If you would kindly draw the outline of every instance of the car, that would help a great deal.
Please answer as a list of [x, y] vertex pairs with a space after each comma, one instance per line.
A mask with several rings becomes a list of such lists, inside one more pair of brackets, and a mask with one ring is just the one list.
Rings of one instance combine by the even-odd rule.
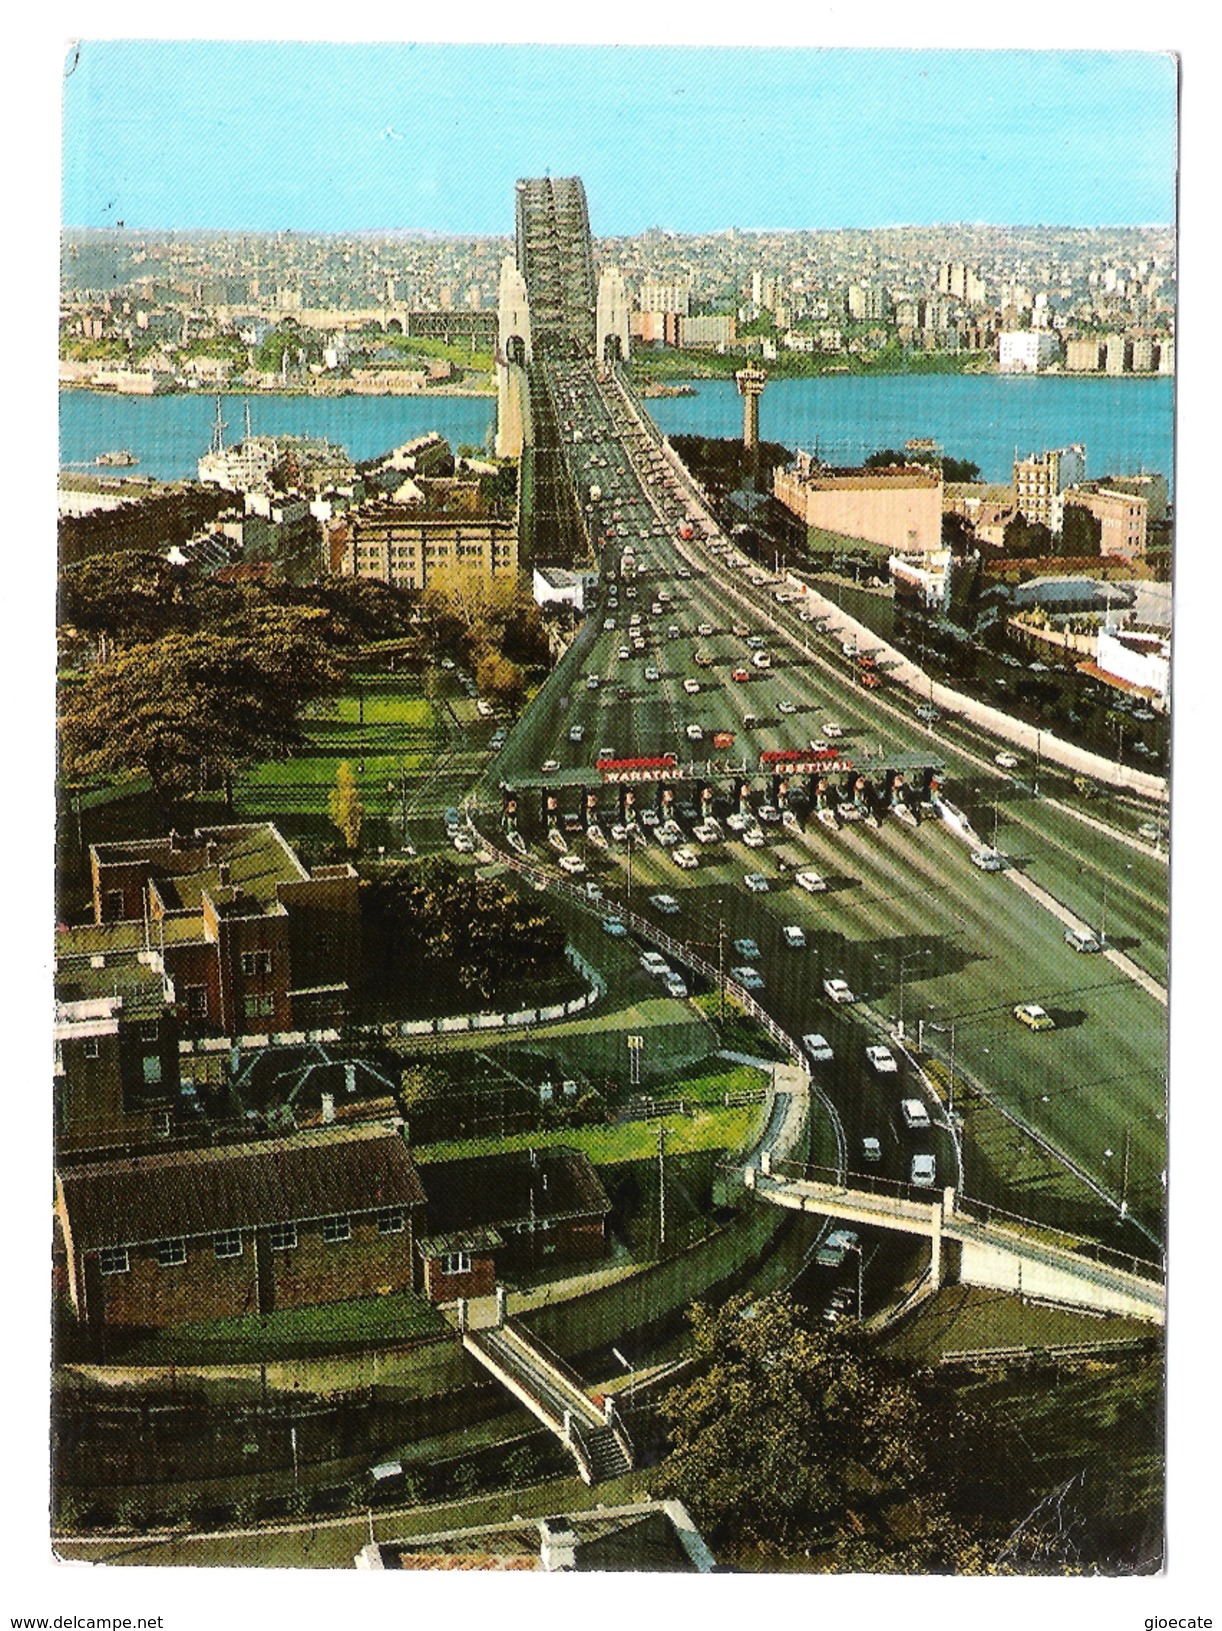
[[815, 871], [808, 868], [795, 874], [794, 882], [807, 893], [825, 892], [827, 888], [827, 882]]
[[815, 1262], [821, 1265], [839, 1267], [843, 1262], [848, 1252], [858, 1247], [858, 1236], [855, 1231], [844, 1229], [831, 1231], [817, 1249], [815, 1255]]
[[864, 1136], [862, 1140], [862, 1157], [866, 1162], [877, 1163], [881, 1161], [882, 1155], [881, 1141], [875, 1136]]
[[578, 722], [570, 728], [569, 735], [569, 740], [574, 743], [580, 743], [584, 737], [584, 726]]
[[668, 625], [666, 632], [666, 639], [673, 640], [680, 638], [680, 630], [678, 626], [674, 625]]
[[686, 728], [686, 735], [689, 741], [695, 742], [699, 742], [703, 740], [703, 730], [701, 726], [697, 724], [689, 724]]
[[994, 761], [999, 767], [1009, 771], [1018, 768], [1019, 761], [1016, 755], [1008, 751], [1003, 751], [996, 754]]
[[490, 740], [490, 746], [495, 752], [504, 746], [507, 740], [507, 731], [503, 728], [498, 728]]
[[859, 681], [863, 688], [870, 689], [876, 689], [880, 687], [880, 680], [877, 673], [870, 671], [863, 671], [858, 675]]
[[810, 1058], [815, 1062], [830, 1062], [834, 1057], [834, 1052], [827, 1040], [821, 1033], [808, 1033], [802, 1037], [803, 1047]]
[[587, 689], [593, 691], [598, 689], [600, 684], [600, 677], [594, 673], [587, 676], [586, 683]]
[[1102, 941], [1092, 931], [1067, 928], [1064, 934], [1065, 943], [1077, 952], [1082, 953], [1097, 953], [1103, 950]]
[[790, 715], [796, 713], [797, 709], [796, 704], [787, 698], [781, 698], [778, 703], [778, 709], [781, 714]]
[[640, 966], [648, 973], [653, 976], [658, 977], [671, 972], [669, 965], [661, 954], [653, 951], [646, 951], [640, 955]]
[[893, 1074], [898, 1072], [898, 1064], [894, 1055], [889, 1048], [883, 1045], [877, 1044], [868, 1046], [865, 1051], [867, 1061], [873, 1070], [880, 1074]]
[[734, 681], [743, 682], [750, 680], [750, 673], [745, 667], [737, 666], [732, 669], [731, 676]]
[[995, 850], [991, 849], [972, 850], [970, 857], [971, 864], [980, 870], [987, 872], [997, 872], [1003, 870], [1004, 864], [1002, 856]]
[[804, 949], [807, 943], [805, 932], [800, 926], [791, 924], [782, 926], [782, 937], [786, 945], [792, 949]]
[[541, 769], [541, 773], [550, 774], [560, 770], [559, 761], [553, 758], [550, 758], [542, 762]]
[[766, 893], [769, 889], [768, 879], [764, 875], [757, 873], [749, 873], [744, 876], [744, 884], [751, 893]]
[[765, 839], [762, 829], [756, 825], [748, 825], [742, 833], [742, 841], [747, 847], [758, 848], [765, 846]]
[[844, 733], [843, 727], [839, 724], [833, 721], [825, 721], [822, 725], [824, 736], [830, 739], [834, 739], [842, 737]]
[[733, 632], [736, 637], [741, 638], [747, 638], [750, 632], [746, 625], [736, 622], [733, 626]]
[[673, 915], [678, 913], [680, 909], [678, 901], [672, 895], [664, 893], [649, 896], [650, 902], [657, 910], [665, 915]]
[[645, 808], [640, 811], [639, 819], [644, 826], [651, 829], [658, 827], [660, 824], [661, 818], [657, 811], [649, 808]]
[[683, 681], [683, 689], [689, 695], [695, 695], [699, 693], [700, 689], [699, 682], [693, 678], [688, 678]]
[[606, 632], [614, 631], [616, 627], [616, 619], [613, 615], [604, 619], [603, 628]]
[[698, 623], [697, 632], [700, 636], [705, 637], [711, 636], [714, 632], [713, 626], [706, 622]]
[[917, 1153], [912, 1158], [910, 1172], [911, 1183], [916, 1187], [931, 1188], [936, 1185], [936, 1161], [934, 1155]]
[[850, 987], [842, 978], [836, 977], [824, 978], [822, 983], [824, 992], [828, 999], [837, 1004], [851, 1004], [855, 1002], [856, 998]]
[[585, 886], [586, 898], [596, 903], [603, 901], [603, 894], [601, 885], [593, 880], [589, 880]]
[[599, 749], [596, 762], [601, 763], [612, 761], [615, 757], [615, 751], [613, 747], [604, 745]]
[[699, 858], [696, 852], [689, 846], [684, 845], [676, 848], [672, 853], [672, 857], [676, 865], [685, 870], [696, 869], [699, 865]]
[[923, 704], [916, 709], [916, 715], [918, 719], [928, 723], [933, 723], [938, 721], [941, 716], [938, 710], [931, 705], [927, 704]]
[[821, 738], [812, 738], [809, 743], [810, 750], [815, 753], [823, 753], [829, 751], [829, 745], [827, 741]]
[[771, 668], [771, 657], [769, 653], [762, 650], [754, 652], [751, 659], [752, 664], [756, 669], [765, 670]]
[[661, 825], [656, 834], [658, 841], [666, 847], [671, 848], [679, 844], [682, 838], [682, 831], [672, 820], [668, 821]]
[[664, 608], [660, 602], [656, 601], [651, 606], [651, 615], [656, 616], [660, 616], [664, 615]]
[[780, 823], [781, 813], [778, 807], [769, 803], [764, 803], [759, 806], [757, 814], [760, 822], [773, 825]]
[[572, 876], [580, 876], [586, 872], [586, 863], [578, 856], [571, 854], [565, 854], [560, 856], [558, 864], [563, 871]]
[[923, 1101], [917, 1098], [907, 1098], [901, 1101], [901, 1113], [906, 1124], [911, 1130], [926, 1130], [930, 1128], [931, 1124], [929, 1113]]
[[451, 806], [444, 811], [444, 822], [447, 835], [452, 838], [459, 829], [460, 825], [459, 811]]
[[621, 823], [614, 823], [610, 829], [610, 837], [617, 843], [623, 844], [628, 842], [629, 836], [629, 832], [627, 826]]
[[1145, 839], [1157, 841], [1161, 835], [1161, 830], [1158, 824], [1151, 822], [1145, 822], [1140, 825], [1138, 829], [1139, 836]]
[[731, 977], [744, 987], [748, 989], [762, 989], [765, 983], [761, 973], [750, 965], [733, 966], [730, 971]]
[[667, 994], [673, 998], [680, 999], [686, 998], [689, 994], [687, 984], [679, 975], [673, 972], [669, 972], [663, 977], [662, 984]]
[[639, 653], [646, 649], [646, 643], [644, 639], [638, 636], [633, 638], [632, 643], [633, 651]]
[[475, 845], [470, 834], [460, 830], [453, 835], [452, 843], [456, 852], [464, 854], [474, 853]]
[[617, 687], [616, 694], [618, 700], [625, 701], [630, 698], [631, 693], [628, 687], [621, 685]]
[[631, 648], [625, 644], [618, 647], [618, 658], [621, 660], [628, 660], [631, 656]]
[[1040, 1032], [1055, 1029], [1055, 1023], [1051, 1016], [1038, 1004], [1028, 1002], [1015, 1005], [1012, 1011], [1015, 1018], [1021, 1023], [1033, 1031]]
[[760, 947], [754, 939], [749, 937], [745, 937], [734, 940], [733, 944], [735, 952], [742, 958], [746, 960], [758, 960], [761, 955]]
[[703, 845], [707, 845], [719, 842], [721, 838], [720, 830], [714, 822], [706, 821], [698, 824], [693, 829], [695, 838]]
[[489, 718], [493, 716], [494, 712], [493, 706], [487, 699], [479, 698], [476, 702], [477, 713], [483, 718]]
[[760, 649], [764, 646], [765, 642], [762, 636], [756, 635], [752, 635], [747, 638], [746, 643], [749, 649], [754, 651]]
[[841, 649], [843, 654], [847, 656], [856, 656], [857, 648], [855, 640], [850, 638], [841, 643]]

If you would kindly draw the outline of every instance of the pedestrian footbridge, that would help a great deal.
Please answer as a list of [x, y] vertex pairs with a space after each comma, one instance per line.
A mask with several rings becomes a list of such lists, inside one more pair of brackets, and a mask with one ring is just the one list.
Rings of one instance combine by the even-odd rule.
[[635, 1466], [635, 1451], [618, 1409], [610, 1397], [597, 1404], [578, 1375], [565, 1362], [504, 1315], [504, 1292], [497, 1299], [497, 1324], [471, 1328], [464, 1303], [459, 1303], [458, 1318], [464, 1349], [556, 1437], [572, 1455], [582, 1481], [593, 1485], [621, 1475]]

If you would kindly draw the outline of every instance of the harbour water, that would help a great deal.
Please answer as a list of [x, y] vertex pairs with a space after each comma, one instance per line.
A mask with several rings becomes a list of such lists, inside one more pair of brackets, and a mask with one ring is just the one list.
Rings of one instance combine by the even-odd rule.
[[[1080, 442], [1086, 446], [1088, 476], [1155, 470], [1173, 479], [1174, 382], [1170, 377], [1076, 378], [1054, 376], [912, 375], [904, 376], [830, 376], [770, 381], [760, 406], [763, 438], [818, 452], [826, 463], [852, 464], [879, 448], [901, 448], [910, 438], [934, 438], [949, 456], [975, 461], [987, 481], [1008, 481], [1014, 456]], [[496, 414], [491, 396], [295, 397], [268, 395], [250, 398], [252, 429], [256, 434], [296, 434], [327, 438], [344, 446], [355, 460], [374, 457], [418, 434], [437, 429], [455, 445], [488, 445]], [[165, 480], [194, 478], [198, 457], [210, 446], [216, 399], [204, 393], [132, 399], [74, 389], [60, 392], [60, 460], [65, 468], [92, 468], [99, 453], [129, 448], [139, 461], [132, 473]], [[741, 435], [742, 403], [731, 380], [696, 381], [696, 396], [651, 399], [647, 408], [664, 431], [721, 436]], [[237, 441], [243, 433], [245, 398], [223, 397], [227, 442]]]

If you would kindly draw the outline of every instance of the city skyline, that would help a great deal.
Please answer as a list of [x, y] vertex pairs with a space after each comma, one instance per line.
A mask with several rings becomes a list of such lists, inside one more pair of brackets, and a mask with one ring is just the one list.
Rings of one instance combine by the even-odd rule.
[[1171, 224], [1175, 216], [1177, 62], [1171, 55], [1128, 51], [1003, 51], [432, 45], [87, 40], [71, 48], [64, 65], [62, 218], [65, 226], [197, 230], [364, 232], [386, 229], [472, 235], [507, 232], [506, 192], [521, 174], [582, 173], [598, 203], [592, 229], [608, 237], [659, 228], [677, 232], [815, 230], [964, 223], [1115, 227]]

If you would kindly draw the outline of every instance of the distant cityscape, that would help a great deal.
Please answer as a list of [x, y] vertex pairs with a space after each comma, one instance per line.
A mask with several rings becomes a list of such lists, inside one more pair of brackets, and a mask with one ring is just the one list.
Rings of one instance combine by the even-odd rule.
[[[628, 291], [634, 369], [645, 380], [689, 372], [724, 372], [743, 355], [766, 361], [774, 373], [956, 371], [1173, 374], [1175, 365], [1176, 244], [1170, 227], [1085, 229], [950, 225], [869, 230], [682, 235], [661, 231], [593, 241], [596, 266], [618, 270]], [[433, 391], [491, 392], [499, 270], [511, 240], [500, 237], [139, 232], [66, 230], [62, 244], [60, 383], [136, 394], [218, 387], [377, 394]]]

